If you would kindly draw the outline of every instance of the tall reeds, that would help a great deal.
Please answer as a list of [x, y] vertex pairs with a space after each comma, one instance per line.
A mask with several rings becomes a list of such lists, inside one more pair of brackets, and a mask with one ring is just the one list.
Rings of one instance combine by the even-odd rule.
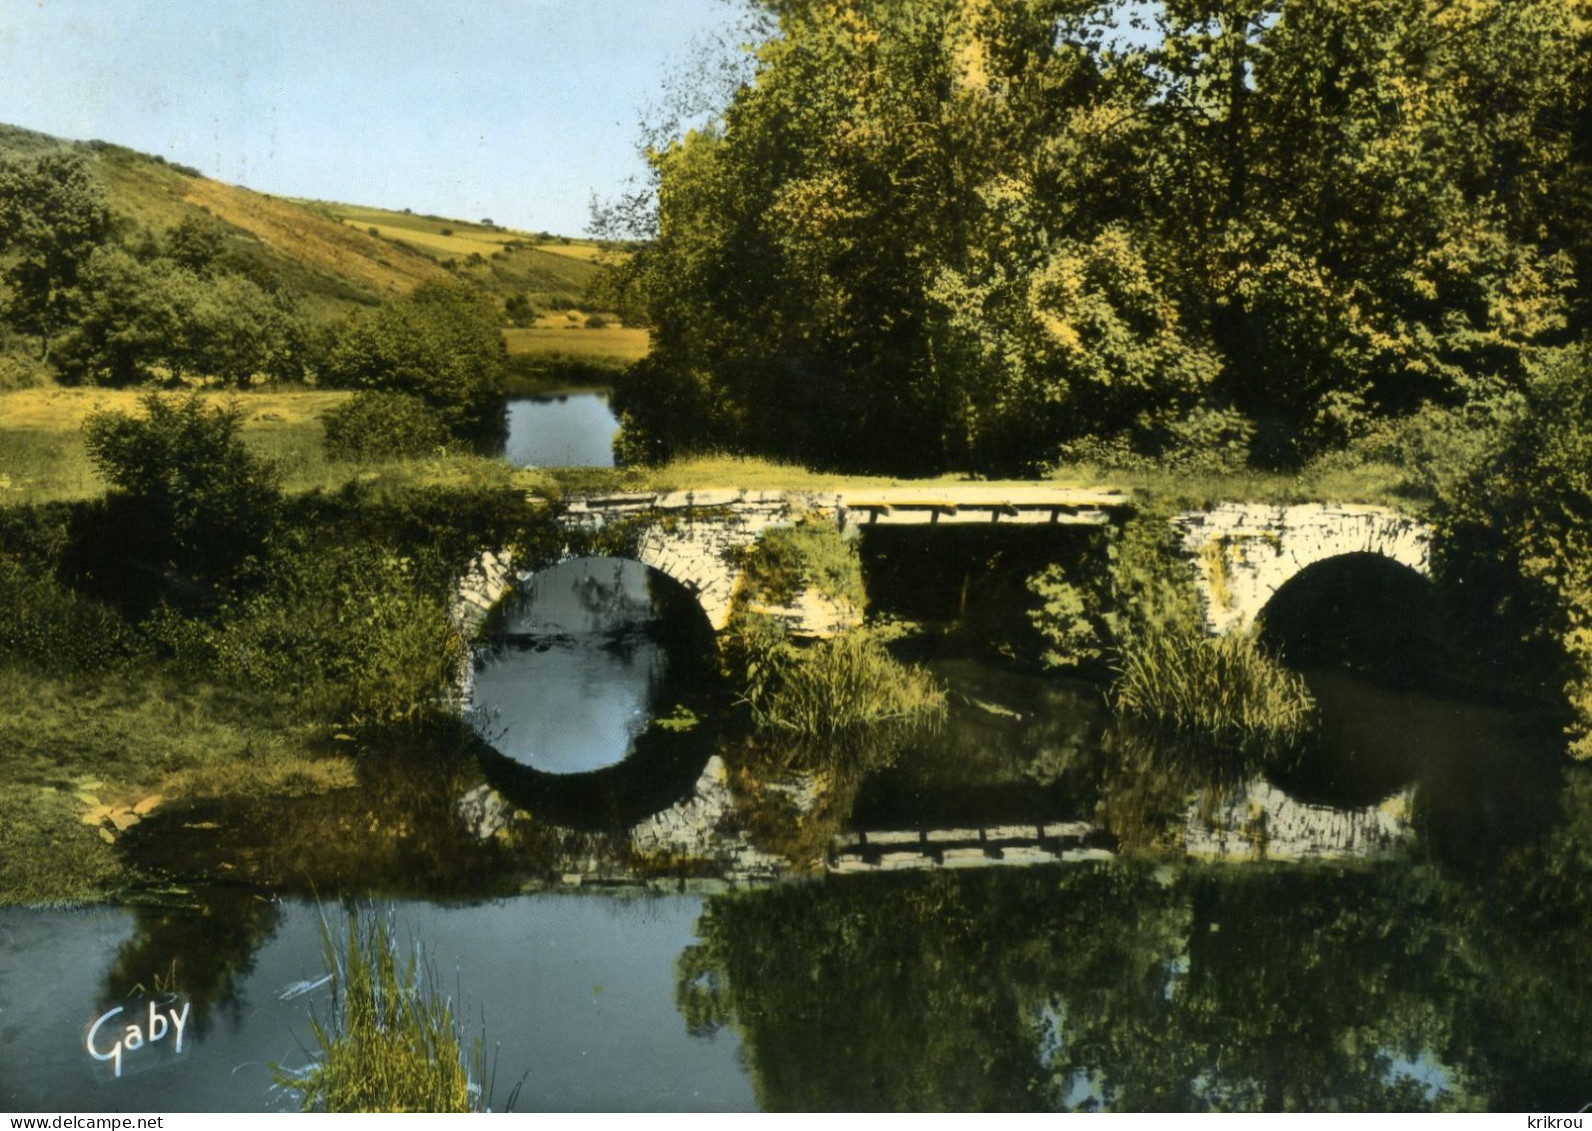
[[831, 737], [850, 730], [888, 725], [911, 726], [936, 723], [944, 719], [946, 705], [944, 692], [924, 670], [897, 662], [882, 645], [865, 631], [857, 630], [799, 649], [787, 648], [775, 663], [777, 674], [768, 693], [751, 701], [754, 718], [760, 728], [786, 731], [802, 736]]
[[1250, 634], [1235, 633], [1209, 638], [1193, 630], [1144, 633], [1118, 655], [1118, 674], [1112, 693], [1118, 711], [1161, 727], [1218, 742], [1289, 742], [1302, 736], [1308, 729], [1315, 704], [1301, 676], [1282, 667]]
[[423, 980], [413, 951], [401, 967], [392, 920], [350, 915], [345, 942], [323, 918], [322, 945], [333, 994], [332, 1013], [325, 1024], [312, 1017], [311, 1026], [319, 1052], [318, 1060], [300, 1072], [277, 1071], [278, 1084], [299, 1094], [304, 1112], [421, 1112], [466, 1113], [484, 1110], [487, 1095], [482, 1038], [473, 1040], [467, 1065], [462, 1039], [451, 1002]]

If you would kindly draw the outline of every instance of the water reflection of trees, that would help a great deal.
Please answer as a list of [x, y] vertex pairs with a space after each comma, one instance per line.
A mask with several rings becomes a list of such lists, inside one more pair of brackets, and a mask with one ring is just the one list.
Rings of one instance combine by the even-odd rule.
[[133, 997], [175, 994], [192, 1004], [190, 1021], [196, 1034], [206, 1033], [217, 1010], [226, 1014], [236, 1026], [242, 1019], [238, 987], [252, 970], [256, 953], [275, 934], [280, 918], [279, 904], [267, 895], [241, 888], [213, 889], [200, 901], [189, 904], [143, 904], [133, 907], [134, 934], [120, 946], [103, 984], [103, 999], [116, 1003]]
[[1566, 795], [1567, 822], [1547, 841], [1515, 852], [1502, 870], [1484, 881], [1417, 866], [1190, 866], [1174, 872], [1131, 864], [850, 878], [713, 899], [677, 971], [677, 1004], [694, 1032], [737, 1023], [763, 1107], [778, 1109], [953, 1109], [1398, 1110], [1435, 1108], [1574, 1109], [1592, 1096], [1592, 974], [1580, 959], [1592, 912], [1592, 781], [1582, 779]]

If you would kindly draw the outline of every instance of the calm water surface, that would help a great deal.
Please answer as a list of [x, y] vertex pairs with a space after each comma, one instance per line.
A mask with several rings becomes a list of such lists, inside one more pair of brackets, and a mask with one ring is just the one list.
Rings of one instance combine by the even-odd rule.
[[[150, 910], [0, 911], [0, 1046], [7, 1062], [0, 1078], [0, 1107], [15, 1110], [294, 1110], [292, 1098], [273, 1085], [273, 1064], [299, 1068], [309, 1060], [311, 1009], [324, 1017], [330, 1000], [323, 978], [319, 907], [301, 900], [240, 908], [236, 895], [222, 894], [185, 914]], [[466, 1035], [483, 1032], [499, 1071], [498, 1106], [524, 1074], [519, 1110], [747, 1110], [754, 1102], [735, 1033], [690, 1034], [675, 1008], [674, 960], [692, 941], [702, 902], [692, 897], [601, 898], [573, 894], [530, 896], [466, 907], [404, 900], [392, 908], [399, 940], [420, 940], [440, 986], [455, 997]], [[165, 972], [192, 1009], [181, 1056], [154, 1045], [127, 1054], [119, 1080], [86, 1053], [85, 1028], [149, 979], [149, 971]], [[253, 925], [247, 937], [228, 936], [215, 917]]]
[[514, 466], [537, 467], [584, 466], [609, 467], [614, 465], [612, 443], [619, 424], [604, 392], [581, 392], [542, 397], [519, 397], [508, 400], [506, 407], [507, 438], [504, 449], [504, 457]]
[[595, 770], [624, 759], [667, 695], [669, 660], [661, 637], [663, 625], [649, 589], [651, 571], [637, 562], [590, 557], [556, 566], [533, 577], [507, 610], [501, 625], [477, 656], [471, 720], [478, 732], [506, 757], [548, 773], [574, 773]]
[[[950, 688], [945, 729], [886, 750], [810, 813], [790, 809], [777, 789], [761, 797], [763, 826], [734, 809], [727, 819], [787, 833], [956, 827], [1054, 818], [1093, 822], [1120, 849], [1114, 860], [1032, 866], [828, 876], [699, 896], [540, 893], [463, 906], [402, 899], [394, 906], [399, 938], [421, 940], [439, 982], [499, 1046], [497, 1102], [527, 1072], [519, 1108], [965, 1110], [1574, 1110], [1592, 1100], [1592, 775], [1569, 767], [1552, 719], [1414, 691], [1388, 690], [1335, 670], [1307, 673], [1321, 707], [1321, 733], [1313, 745], [1278, 755], [1197, 750], [1122, 729], [1104, 709], [1098, 685], [1027, 674], [946, 648], [927, 658]], [[281, 1109], [269, 1066], [305, 1064], [310, 1009], [325, 1010], [317, 907], [245, 889], [202, 891], [186, 908], [0, 912], [0, 1106], [24, 1109]], [[507, 755], [560, 785], [600, 777], [626, 764], [655, 718], [677, 706], [668, 593], [640, 567], [594, 558], [539, 574], [477, 662], [478, 727]], [[1396, 812], [1408, 834], [1390, 854], [1236, 863], [1189, 859], [1178, 840], [1192, 822], [1245, 820], [1245, 806], [1280, 797], [1330, 827], [1335, 814]], [[83, 1048], [84, 1026], [113, 1005], [171, 988], [194, 1010], [192, 1042], [180, 1057], [150, 1047], [110, 1080]], [[704, 728], [671, 736], [731, 760], [756, 740]], [[733, 779], [737, 805], [756, 806], [747, 780]]]

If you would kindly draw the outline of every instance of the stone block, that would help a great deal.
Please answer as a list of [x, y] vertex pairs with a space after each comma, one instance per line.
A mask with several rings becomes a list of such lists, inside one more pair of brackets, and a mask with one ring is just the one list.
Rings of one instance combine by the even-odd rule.
[[932, 844], [952, 842], [977, 842], [980, 838], [981, 829], [976, 828], [933, 829], [926, 834], [925, 839]]
[[984, 841], [993, 843], [1011, 841], [1034, 840], [1039, 839], [1039, 829], [1033, 825], [1009, 825], [984, 828]]
[[830, 867], [831, 871], [842, 873], [869, 872], [875, 870], [875, 865], [856, 855], [847, 854], [838, 857]]
[[917, 831], [868, 831], [862, 835], [865, 844], [878, 846], [910, 844], [921, 843], [921, 834]]
[[1047, 824], [1042, 827], [1042, 835], [1048, 839], [1080, 839], [1093, 831], [1094, 826], [1084, 821], [1064, 821]]

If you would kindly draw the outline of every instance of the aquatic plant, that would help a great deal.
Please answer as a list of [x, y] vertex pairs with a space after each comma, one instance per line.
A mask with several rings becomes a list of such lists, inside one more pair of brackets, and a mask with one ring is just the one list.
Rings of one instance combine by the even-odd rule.
[[452, 1003], [421, 977], [415, 952], [401, 966], [392, 918], [350, 915], [345, 940], [323, 919], [321, 929], [323, 950], [333, 995], [332, 1014], [325, 1024], [312, 1016], [311, 1026], [319, 1052], [318, 1060], [299, 1072], [276, 1068], [277, 1084], [298, 1094], [306, 1112], [432, 1112], [467, 1113], [485, 1110], [487, 1093], [482, 1038], [472, 1041], [468, 1062]]
[[945, 693], [923, 669], [897, 661], [871, 633], [859, 629], [803, 647], [783, 643], [757, 649], [747, 668], [751, 677], [747, 699], [758, 727], [814, 737], [832, 737], [851, 730], [884, 725], [919, 725], [941, 721], [946, 711]]
[[1213, 638], [1187, 630], [1146, 633], [1119, 654], [1112, 698], [1118, 711], [1176, 731], [1192, 733], [1216, 741], [1291, 740], [1301, 736], [1308, 727], [1315, 704], [1301, 676], [1284, 668], [1249, 634], [1235, 632]]

